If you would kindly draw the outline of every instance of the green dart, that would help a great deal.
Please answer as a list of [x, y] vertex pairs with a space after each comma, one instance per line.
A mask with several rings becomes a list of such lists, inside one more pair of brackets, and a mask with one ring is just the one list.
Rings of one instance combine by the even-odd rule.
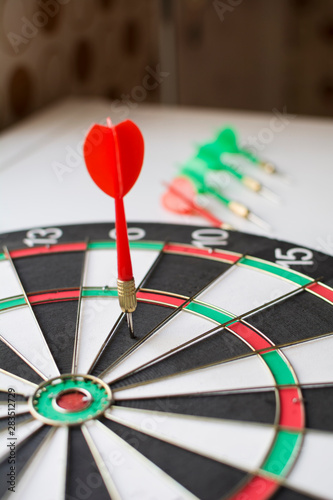
[[209, 143], [200, 147], [196, 156], [196, 157], [204, 162], [209, 170], [226, 172], [244, 185], [244, 186], [252, 191], [257, 193], [269, 200], [278, 203], [280, 198], [257, 180], [240, 172], [235, 166], [228, 164], [221, 160], [221, 155], [218, 154], [215, 143]]
[[209, 170], [203, 161], [198, 158], [194, 158], [180, 169], [180, 175], [187, 177], [191, 180], [198, 194], [211, 195], [227, 206], [230, 211], [239, 216], [246, 219], [255, 224], [268, 231], [270, 230], [270, 226], [258, 216], [253, 213], [250, 209], [240, 202], [227, 198], [221, 191], [216, 189], [209, 181]]
[[218, 156], [220, 156], [225, 153], [242, 155], [244, 157], [252, 163], [260, 167], [268, 174], [277, 174], [278, 172], [274, 164], [270, 163], [272, 162], [263, 161], [256, 155], [252, 153], [245, 148], [240, 147], [237, 138], [235, 131], [231, 128], [223, 128], [217, 135], [216, 139], [213, 143], [216, 149]]

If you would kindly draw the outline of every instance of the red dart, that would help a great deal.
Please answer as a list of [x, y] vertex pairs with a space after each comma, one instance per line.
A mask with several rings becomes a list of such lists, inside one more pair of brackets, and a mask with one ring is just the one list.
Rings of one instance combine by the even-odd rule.
[[230, 225], [222, 221], [216, 217], [206, 209], [197, 204], [194, 200], [196, 195], [195, 189], [191, 182], [184, 177], [177, 177], [169, 184], [164, 183], [168, 189], [163, 195], [161, 200], [162, 204], [166, 209], [176, 213], [182, 214], [193, 215], [198, 214], [205, 218], [215, 227], [219, 227], [225, 229], [233, 229]]
[[118, 297], [122, 311], [126, 313], [131, 336], [134, 337], [133, 329], [132, 314], [135, 310], [137, 305], [135, 289], [124, 208], [123, 197], [128, 193], [135, 183], [140, 173], [142, 167], [144, 154], [144, 141], [140, 130], [130, 119], [113, 126], [108, 117], [106, 126], [95, 124], [88, 133], [84, 145], [84, 157], [89, 174], [100, 189], [115, 199], [116, 236], [118, 271]]

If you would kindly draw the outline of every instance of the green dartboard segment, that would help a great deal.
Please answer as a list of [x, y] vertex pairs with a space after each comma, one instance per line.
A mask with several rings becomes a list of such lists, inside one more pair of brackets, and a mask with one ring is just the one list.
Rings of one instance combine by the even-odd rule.
[[118, 297], [118, 293], [117, 289], [104, 287], [105, 288], [83, 288], [82, 293], [82, 297], [86, 297], [84, 298], [91, 297]]
[[186, 305], [185, 310], [189, 311], [208, 318], [218, 323], [223, 324], [228, 322], [233, 319], [234, 316], [230, 314], [216, 309], [210, 306], [205, 304], [193, 301]]
[[[151, 241], [153, 242], [145, 241], [131, 241], [129, 244], [131, 249], [155, 250], [159, 251], [163, 248], [164, 244], [163, 242], [159, 242]], [[88, 243], [87, 249], [90, 250], [114, 249], [116, 249], [116, 241], [97, 241]]]
[[13, 298], [1, 301], [0, 302], [0, 311], [3, 310], [26, 305], [28, 304], [23, 296], [21, 297]]
[[301, 274], [289, 269], [282, 267], [276, 265], [267, 261], [262, 260], [251, 257], [246, 256], [239, 260], [238, 265], [242, 265], [250, 267], [264, 271], [268, 273], [273, 274], [299, 285], [304, 286], [314, 281], [307, 276]]
[[280, 430], [276, 436], [274, 445], [264, 464], [260, 470], [279, 476], [285, 476], [288, 472], [296, 457], [302, 442], [302, 433], [284, 430]]

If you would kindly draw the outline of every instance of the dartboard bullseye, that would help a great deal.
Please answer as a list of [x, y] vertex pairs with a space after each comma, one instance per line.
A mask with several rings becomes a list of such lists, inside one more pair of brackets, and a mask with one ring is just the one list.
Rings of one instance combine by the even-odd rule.
[[109, 386], [95, 377], [87, 375], [78, 375], [66, 374], [59, 377], [46, 381], [40, 385], [34, 394], [30, 397], [29, 402], [30, 411], [34, 417], [49, 425], [78, 425], [88, 420], [96, 418], [102, 415], [111, 404], [112, 395]]
[[221, 229], [138, 223], [129, 225], [131, 256], [136, 284], [135, 339], [129, 336], [126, 318], [118, 303], [115, 231], [109, 223], [36, 229], [1, 235], [0, 270], [0, 497], [30, 500], [47, 499], [177, 499], [280, 500], [333, 499], [331, 465], [333, 461], [333, 258], [315, 251], [279, 241]]

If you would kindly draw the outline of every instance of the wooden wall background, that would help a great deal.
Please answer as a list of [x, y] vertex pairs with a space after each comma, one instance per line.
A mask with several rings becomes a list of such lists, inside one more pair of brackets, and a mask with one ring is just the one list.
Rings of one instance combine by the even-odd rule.
[[163, 83], [137, 97], [146, 102], [168, 102], [181, 104], [265, 111], [285, 107], [290, 113], [333, 116], [333, 0], [0, 0], [0, 128], [4, 128], [48, 104], [67, 95], [99, 95], [121, 100], [143, 82], [148, 68], [159, 67], [170, 74]]

